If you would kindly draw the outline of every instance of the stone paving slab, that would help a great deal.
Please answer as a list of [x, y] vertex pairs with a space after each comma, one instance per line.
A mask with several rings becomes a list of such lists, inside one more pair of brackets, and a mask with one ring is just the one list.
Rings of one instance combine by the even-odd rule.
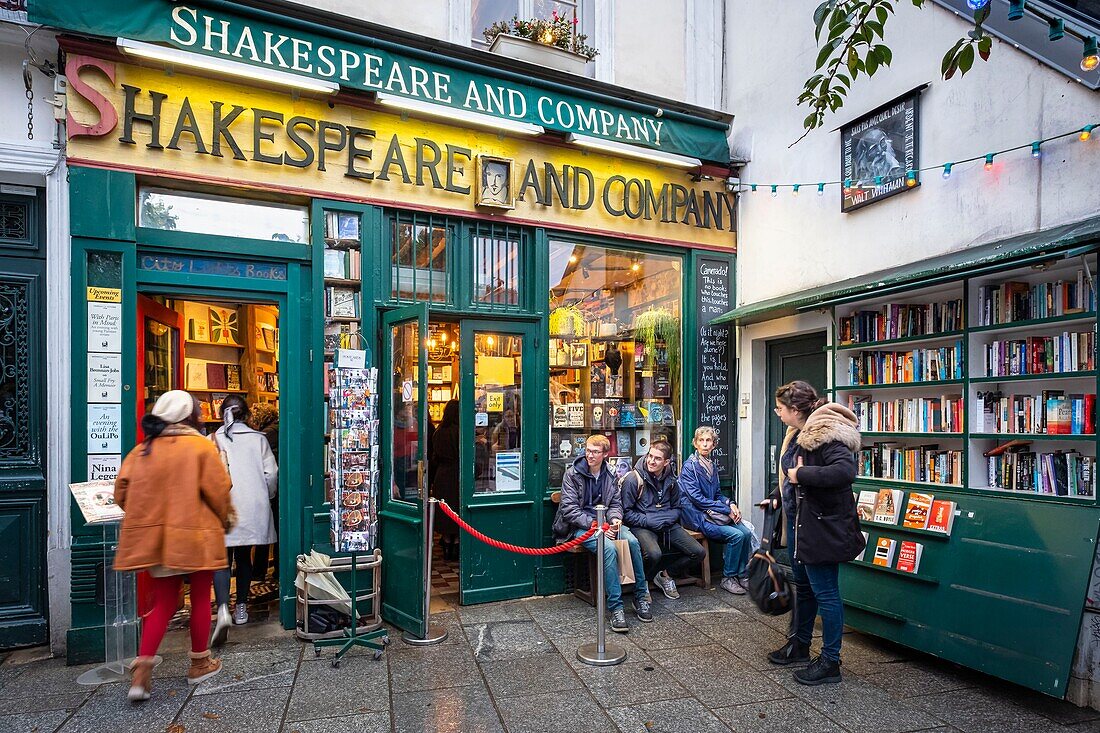
[[312, 648], [270, 622], [234, 627], [222, 655], [224, 672], [196, 688], [186, 684], [188, 638], [185, 631], [171, 631], [162, 650], [165, 662], [156, 670], [152, 700], [134, 707], [125, 700], [125, 683], [82, 689], [74, 680], [90, 667], [66, 667], [62, 660], [35, 660], [31, 654], [11, 654], [0, 666], [0, 733], [164, 732], [296, 733], [547, 733], [598, 730], [646, 733], [664, 731], [769, 733], [1100, 733], [1100, 711], [1087, 710], [854, 631], [844, 634], [844, 683], [810, 688], [796, 684], [789, 669], [768, 664], [765, 654], [783, 644], [787, 619], [763, 616], [745, 597], [685, 586], [676, 602], [655, 593], [655, 622], [641, 625], [628, 609], [629, 633], [607, 635], [629, 653], [620, 667], [594, 668], [575, 659], [578, 645], [595, 641], [594, 608], [569, 595], [528, 599], [446, 610], [432, 617], [450, 630], [447, 642], [430, 648], [406, 645], [394, 629], [382, 660], [375, 661], [369, 651], [354, 650], [334, 669], [331, 648], [315, 658]]

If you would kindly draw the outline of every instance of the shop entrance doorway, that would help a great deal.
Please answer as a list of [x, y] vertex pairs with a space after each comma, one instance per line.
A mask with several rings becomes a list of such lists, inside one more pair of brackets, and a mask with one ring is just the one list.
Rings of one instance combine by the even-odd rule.
[[[827, 384], [826, 337], [824, 331], [787, 339], [772, 341], [767, 344], [767, 392], [764, 398], [767, 403], [766, 465], [768, 480], [765, 496], [770, 495], [778, 485], [779, 452], [787, 428], [773, 411], [774, 395], [779, 386], [794, 380], [807, 381], [822, 395]], [[787, 549], [778, 550], [780, 562], [787, 563]]]
[[[391, 424], [383, 433], [384, 486], [389, 487], [380, 516], [382, 547], [389, 571], [384, 574], [384, 607], [390, 621], [417, 635], [423, 623], [423, 581], [427, 568], [423, 556], [424, 513], [422, 499], [425, 494], [444, 500], [463, 519], [490, 536], [518, 545], [537, 545], [534, 517], [536, 489], [535, 471], [541, 458], [536, 451], [535, 391], [536, 325], [507, 321], [430, 318], [422, 305], [392, 311], [384, 316], [383, 360], [392, 373], [380, 379], [383, 399], [382, 418]], [[534, 558], [490, 548], [467, 534], [436, 508], [429, 587], [435, 606], [478, 603], [525, 596], [534, 592]]]
[[[227, 428], [230, 436], [251, 430], [262, 434], [277, 464], [280, 450], [280, 307], [277, 301], [248, 301], [240, 298], [198, 293], [138, 294], [137, 321], [137, 384], [138, 442], [145, 437], [140, 433], [140, 417], [149, 411], [161, 395], [172, 389], [185, 389], [200, 402], [201, 431], [212, 438], [226, 424], [224, 407], [243, 399], [246, 412], [242, 419]], [[231, 561], [228, 594], [213, 603], [224, 602], [233, 610], [241, 603], [250, 622], [280, 618], [280, 564], [278, 534], [284, 523], [280, 519], [279, 483], [274, 475], [270, 483], [235, 481], [234, 492], [262, 486], [268, 491], [266, 511], [253, 512], [254, 516], [239, 516], [239, 532], [227, 536], [227, 556]], [[139, 612], [147, 611], [146, 573], [138, 573]], [[187, 599], [178, 615], [182, 625], [191, 612]], [[249, 505], [238, 497], [235, 506]], [[269, 521], [277, 532], [268, 533]], [[249, 445], [264, 445], [253, 440]]]

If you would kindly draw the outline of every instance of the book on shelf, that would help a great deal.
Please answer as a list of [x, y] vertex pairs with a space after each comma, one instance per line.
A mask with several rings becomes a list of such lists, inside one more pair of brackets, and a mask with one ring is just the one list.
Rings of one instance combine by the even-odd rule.
[[935, 497], [931, 494], [911, 492], [908, 498], [902, 523], [904, 527], [915, 529], [927, 529], [931, 507]]
[[860, 351], [848, 358], [848, 379], [850, 385], [860, 386], [953, 380], [962, 379], [963, 353], [962, 341], [958, 340], [951, 345], [937, 348], [915, 349], [907, 351]]
[[946, 485], [961, 485], [963, 452], [959, 449], [940, 449], [937, 444], [904, 447], [892, 441], [875, 442], [871, 448], [862, 448], [856, 455], [858, 477], [877, 478]]
[[858, 429], [864, 432], [962, 432], [963, 418], [962, 394], [946, 394], [935, 397], [924, 397], [889, 400], [876, 400], [870, 395], [848, 394], [848, 406], [856, 416]]
[[356, 248], [340, 249], [326, 248], [324, 252], [324, 277], [349, 280], [359, 280], [361, 276], [361, 252]]
[[568, 418], [568, 427], [575, 428], [581, 428], [585, 426], [585, 407], [584, 403], [568, 403], [566, 406]]
[[1067, 273], [1066, 277], [1050, 282], [1031, 284], [1025, 282], [1013, 281], [978, 287], [979, 325], [986, 326], [1025, 320], [1041, 319], [1086, 312], [1096, 312], [1096, 291], [1092, 284], [1092, 277], [1081, 267], [1074, 273]]
[[893, 539], [885, 537], [879, 537], [876, 542], [874, 555], [872, 561], [874, 565], [888, 568], [892, 567], [897, 545], [897, 541]]
[[902, 572], [914, 574], [918, 573], [920, 562], [924, 547], [922, 543], [911, 541], [902, 541], [899, 545], [896, 569]]
[[329, 323], [324, 325], [323, 340], [325, 351], [332, 351], [339, 348], [344, 349], [359, 347], [360, 335], [358, 322], [343, 322], [341, 323]]
[[936, 499], [932, 503], [929, 514], [929, 520], [926, 528], [930, 531], [940, 532], [947, 535], [950, 535], [953, 525], [956, 509], [956, 502], [949, 500]]
[[1043, 390], [1038, 394], [1007, 394], [999, 391], [977, 391], [975, 409], [974, 432], [1010, 434], [1018, 433], [1091, 435], [1095, 433], [1096, 395], [1091, 393], [1066, 394], [1063, 390]]
[[1020, 439], [1014, 439], [993, 448], [987, 451], [983, 452], [983, 456], [987, 457], [994, 456], [999, 456], [1007, 452], [1010, 452], [1023, 450], [1026, 446], [1031, 445], [1032, 441]]
[[873, 521], [886, 524], [897, 524], [899, 516], [903, 493], [901, 490], [889, 489], [880, 489], [877, 493], [874, 509]]
[[1064, 397], [1050, 397], [1046, 403], [1046, 425], [1048, 434], [1071, 434], [1072, 426], [1072, 409], [1069, 400]]
[[207, 389], [216, 390], [224, 390], [228, 389], [227, 382], [227, 364], [219, 363], [207, 362], [206, 365], [207, 378], [206, 376]]
[[184, 370], [185, 384], [184, 388], [188, 390], [207, 390], [207, 366], [205, 361], [197, 359], [185, 359]]
[[1019, 449], [988, 457], [988, 487], [1008, 491], [1033, 493], [1043, 495], [1089, 497], [1095, 496], [1096, 457], [1082, 455], [1077, 450], [1044, 452], [1027, 451], [1024, 446]]
[[351, 246], [358, 246], [360, 241], [359, 214], [343, 212], [328, 211], [325, 215], [325, 235], [326, 242], [332, 245]]
[[1059, 335], [1049, 336], [1036, 336], [1018, 339], [995, 340], [983, 346], [985, 376], [1000, 377], [1040, 374], [1061, 374], [1095, 369], [1095, 334], [1091, 332], [1072, 332], [1066, 331]]
[[567, 405], [563, 404], [557, 404], [552, 406], [552, 427], [557, 428], [569, 428], [569, 411]]
[[871, 490], [861, 490], [858, 495], [857, 504], [857, 512], [858, 518], [862, 521], [874, 521], [875, 512], [878, 496], [878, 492]]
[[963, 326], [963, 315], [962, 298], [937, 303], [921, 304], [886, 304], [875, 310], [862, 310], [838, 320], [838, 331], [841, 344], [860, 343], [918, 336], [930, 336], [940, 333], [961, 330]]
[[867, 547], [869, 543], [869, 533], [863, 530], [862, 534], [864, 539], [865, 546], [855, 558], [856, 561], [864, 561], [865, 556]]
[[358, 318], [360, 314], [359, 307], [359, 291], [354, 288], [331, 286], [325, 288], [326, 317], [335, 317]]

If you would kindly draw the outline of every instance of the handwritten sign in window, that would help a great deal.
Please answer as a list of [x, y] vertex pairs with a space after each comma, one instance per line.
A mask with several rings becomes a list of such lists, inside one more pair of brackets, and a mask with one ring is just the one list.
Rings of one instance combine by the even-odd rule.
[[727, 323], [710, 325], [711, 321], [730, 310], [733, 265], [728, 260], [700, 258], [696, 263], [696, 288], [697, 337], [697, 371], [699, 388], [696, 393], [698, 422], [713, 427], [717, 435], [716, 446], [712, 455], [723, 479], [732, 478], [733, 455], [732, 386], [733, 369], [731, 356], [732, 324]]

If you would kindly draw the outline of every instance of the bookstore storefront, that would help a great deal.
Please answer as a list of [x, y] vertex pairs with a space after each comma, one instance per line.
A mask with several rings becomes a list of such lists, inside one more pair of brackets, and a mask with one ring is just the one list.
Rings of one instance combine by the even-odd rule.
[[[109, 477], [137, 439], [135, 419], [166, 388], [187, 388], [200, 399], [209, 429], [217, 429], [221, 401], [240, 394], [260, 417], [281, 463], [276, 508], [280, 542], [269, 550], [268, 575], [253, 580], [274, 599], [270, 611], [289, 629], [295, 624], [294, 559], [300, 553], [356, 543], [383, 551], [383, 614], [414, 634], [423, 628], [423, 496], [437, 494], [477, 528], [500, 540], [533, 547], [547, 544], [554, 507], [550, 497], [589, 433], [608, 436], [614, 470], [625, 472], [660, 434], [684, 451], [697, 421], [717, 423], [730, 458], [728, 332], [706, 326], [732, 302], [735, 198], [726, 191], [728, 115], [635, 103], [577, 91], [574, 96], [481, 75], [473, 87], [513, 104], [544, 99], [542, 123], [521, 123], [498, 113], [440, 119], [438, 105], [387, 107], [385, 95], [275, 86], [207, 71], [121, 54], [119, 43], [68, 41], [67, 60], [73, 249], [73, 405], [74, 431], [72, 481]], [[378, 366], [378, 466], [362, 465], [355, 487], [340, 485], [348, 472], [334, 469], [329, 410], [329, 365], [344, 349], [366, 349], [368, 366]], [[437, 531], [458, 603], [473, 603], [565, 590], [565, 568], [479, 545], [440, 521]], [[96, 600], [96, 567], [103, 562], [102, 534], [74, 516], [71, 659], [91, 658], [102, 646], [102, 608]], [[552, 127], [589, 109], [613, 118], [596, 132], [653, 137], [641, 156], [628, 144], [584, 147]], [[436, 84], [454, 69], [416, 64]], [[390, 53], [386, 73], [414, 73]]]

